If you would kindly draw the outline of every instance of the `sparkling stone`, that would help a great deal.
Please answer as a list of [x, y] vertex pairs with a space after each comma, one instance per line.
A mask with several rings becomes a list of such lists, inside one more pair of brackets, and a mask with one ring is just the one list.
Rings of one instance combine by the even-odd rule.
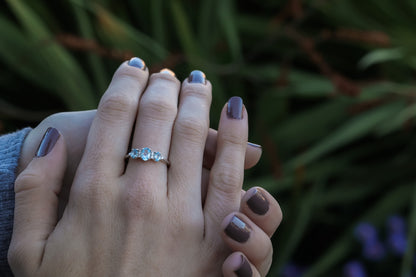
[[158, 160], [159, 162], [162, 158], [162, 156], [160, 152], [153, 152], [152, 159], [157, 162]]
[[143, 161], [148, 161], [151, 157], [152, 153], [151, 149], [146, 147], [141, 150], [140, 156]]
[[131, 158], [136, 159], [140, 156], [140, 152], [139, 149], [132, 149], [130, 153], [129, 154]]

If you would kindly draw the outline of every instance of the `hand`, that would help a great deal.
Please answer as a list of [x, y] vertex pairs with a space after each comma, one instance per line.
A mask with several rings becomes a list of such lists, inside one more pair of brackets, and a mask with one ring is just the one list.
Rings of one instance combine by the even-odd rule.
[[[165, 209], [168, 206], [174, 209], [168, 209], [160, 214], [162, 217], [169, 213], [175, 219], [175, 215], [178, 217], [177, 210], [182, 211], [179, 222], [176, 220], [173, 221], [173, 223], [192, 223], [191, 227], [197, 227], [195, 225], [199, 225], [199, 228], [190, 228], [191, 230], [185, 230], [185, 233], [191, 234], [194, 233], [203, 234], [201, 232], [195, 232], [197, 230], [206, 234], [203, 236], [205, 243], [203, 243], [198, 240], [196, 241], [200, 242], [199, 248], [200, 250], [207, 250], [207, 235], [209, 237], [209, 232], [216, 229], [215, 227], [218, 227], [218, 215], [223, 214], [226, 210], [237, 210], [235, 208], [236, 201], [235, 200], [238, 199], [238, 203], [240, 198], [240, 193], [236, 194], [234, 189], [239, 187], [239, 190], [241, 189], [241, 183], [228, 172], [225, 172], [224, 161], [230, 159], [234, 154], [241, 159], [238, 164], [238, 159], [236, 159], [237, 164], [235, 165], [228, 166], [228, 169], [232, 170], [232, 174], [241, 171], [243, 167], [241, 156], [245, 149], [245, 144], [240, 142], [245, 141], [244, 139], [246, 136], [236, 136], [231, 133], [232, 136], [227, 139], [226, 133], [225, 129], [229, 129], [223, 125], [229, 125], [228, 127], [233, 126], [233, 124], [227, 124], [227, 118], [222, 119], [223, 131], [220, 137], [218, 147], [218, 153], [223, 155], [220, 159], [218, 156], [215, 162], [211, 175], [210, 186], [208, 190], [207, 201], [205, 204], [204, 210], [202, 210], [201, 204], [197, 205], [200, 209], [183, 209], [189, 203], [195, 201], [195, 197], [184, 197], [186, 203], [181, 203], [182, 201], [178, 201], [179, 199], [177, 194], [178, 192], [175, 193], [176, 188], [175, 183], [180, 188], [180, 192], [188, 192], [195, 196], [195, 191], [199, 191], [199, 196], [201, 192], [200, 192], [201, 186], [186, 186], [186, 183], [189, 185], [190, 179], [197, 181], [198, 178], [195, 179], [195, 175], [197, 176], [201, 174], [203, 149], [203, 144], [191, 145], [187, 140], [192, 139], [192, 132], [199, 130], [194, 128], [187, 131], [190, 131], [189, 136], [179, 137], [178, 144], [181, 145], [180, 141], [182, 140], [182, 143], [187, 142], [183, 145], [194, 147], [194, 149], [197, 149], [201, 151], [191, 151], [189, 153], [199, 153], [200, 159], [196, 158], [197, 164], [201, 164], [196, 168], [194, 163], [190, 163], [189, 166], [182, 165], [180, 163], [184, 162], [182, 159], [183, 155], [176, 155], [177, 160], [176, 163], [172, 163], [172, 167], [166, 172], [170, 173], [165, 175], [168, 182], [169, 181], [169, 189], [173, 185], [173, 191], [170, 196], [171, 198], [165, 199], [166, 201], [157, 201], [157, 208], [153, 199], [166, 196], [164, 193], [160, 194], [158, 190], [155, 191], [153, 187], [149, 188], [141, 182], [131, 181], [136, 179], [128, 178], [131, 177], [129, 174], [132, 174], [129, 168], [139, 169], [140, 172], [144, 173], [137, 176], [146, 177], [147, 176], [153, 176], [148, 174], [153, 168], [159, 168], [160, 171], [160, 164], [156, 165], [150, 165], [140, 163], [139, 167], [134, 163], [138, 161], [130, 161], [125, 174], [120, 171], [120, 174], [112, 175], [107, 172], [110, 171], [113, 172], [114, 168], [119, 169], [124, 168], [124, 161], [121, 167], [120, 163], [115, 162], [102, 152], [114, 157], [114, 153], [111, 153], [117, 149], [121, 150], [117, 143], [110, 143], [111, 141], [118, 138], [111, 138], [112, 134], [120, 134], [120, 132], [117, 132], [117, 128], [122, 128], [114, 125], [123, 125], [125, 123], [125, 117], [123, 121], [121, 121], [120, 118], [117, 120], [117, 116], [123, 115], [124, 117], [128, 115], [134, 114], [128, 121], [132, 125], [135, 113], [124, 111], [124, 114], [121, 112], [120, 105], [118, 109], [110, 106], [118, 102], [103, 100], [101, 105], [102, 116], [98, 116], [95, 122], [99, 123], [93, 123], [93, 129], [90, 131], [89, 144], [87, 145], [86, 153], [81, 163], [80, 169], [77, 171], [77, 178], [74, 180], [74, 188], [72, 189], [71, 198], [68, 208], [66, 210], [64, 216], [51, 234], [48, 234], [48, 238], [44, 249], [41, 249], [43, 251], [44, 250], [46, 255], [54, 250], [49, 250], [58, 244], [63, 240], [55, 240], [53, 238], [59, 237], [62, 233], [68, 232], [76, 237], [82, 236], [82, 232], [80, 233], [78, 231], [97, 230], [94, 234], [102, 234], [104, 238], [112, 237], [118, 237], [120, 233], [114, 233], [114, 230], [108, 231], [108, 229], [117, 229], [118, 231], [128, 231], [131, 226], [137, 227], [133, 230], [145, 230], [151, 227], [149, 225], [156, 225], [156, 226], [165, 224], [166, 222], [171, 222], [167, 217], [165, 220], [160, 221], [159, 218], [153, 217], [149, 215], [150, 223], [148, 224], [143, 224], [143, 220], [137, 220], [139, 218], [146, 218], [147, 213], [142, 213], [144, 211], [152, 211], [159, 215], [161, 206], [163, 212], [163, 206]], [[16, 249], [19, 249], [16, 245], [22, 245], [27, 248], [27, 245], [33, 246], [34, 243], [32, 239], [36, 240], [36, 232], [34, 232], [34, 236], [22, 236], [25, 232], [20, 232], [25, 229], [25, 226], [36, 227], [36, 224], [31, 225], [29, 223], [33, 223], [34, 218], [39, 217], [39, 214], [45, 216], [45, 213], [41, 211], [46, 211], [47, 209], [38, 210], [38, 213], [36, 213], [36, 209], [28, 208], [30, 205], [27, 205], [28, 201], [35, 206], [44, 206], [47, 201], [34, 201], [34, 199], [42, 198], [45, 200], [49, 197], [56, 197], [56, 195], [51, 195], [51, 190], [44, 191], [43, 193], [39, 193], [45, 185], [42, 186], [42, 184], [48, 184], [55, 187], [55, 193], [56, 193], [56, 188], [60, 186], [55, 183], [62, 177], [62, 164], [64, 163], [62, 151], [64, 149], [62, 142], [59, 144], [59, 140], [54, 151], [59, 151], [59, 147], [61, 147], [61, 155], [53, 155], [54, 152], [45, 157], [55, 157], [56, 160], [53, 163], [49, 164], [49, 167], [42, 170], [42, 159], [35, 159], [31, 166], [21, 174], [16, 184], [17, 195], [16, 195], [16, 226], [13, 239], [10, 256], [13, 258], [11, 260], [17, 260], [13, 259]], [[115, 228], [109, 228], [114, 225], [112, 223], [110, 227], [104, 223], [108, 223], [106, 219], [109, 217], [111, 218], [111, 214], [102, 213], [101, 209], [94, 209], [94, 208], [100, 207], [106, 209], [107, 211], [118, 210], [114, 209], [114, 206], [108, 204], [118, 203], [119, 205], [115, 205], [116, 208], [121, 206], [125, 208], [129, 207], [128, 209], [122, 209], [125, 212], [113, 218], [115, 222], [120, 221], [120, 224], [115, 224]], [[188, 91], [193, 86], [185, 83], [182, 89], [181, 95], [188, 95], [188, 96], [183, 96], [181, 103], [192, 103], [189, 97], [192, 97], [192, 93], [195, 93], [195, 91], [187, 92], [186, 85], [188, 85]], [[107, 93], [106, 93], [111, 100], [111, 97], [114, 97], [114, 85], [121, 82], [119, 76], [123, 76], [123, 73], [116, 74], [112, 84]], [[97, 249], [93, 247], [97, 245], [93, 243], [99, 242], [93, 239], [84, 238], [87, 243], [80, 246], [81, 249], [72, 249], [74, 252], [81, 251], [83, 254], [82, 247], [87, 247], [90, 246], [90, 250]], [[42, 176], [49, 175], [51, 177], [48, 180], [43, 180], [44, 182], [39, 182], [40, 186], [33, 187], [39, 181], [36, 177], [40, 177], [39, 172], [42, 172], [47, 169], [46, 173], [49, 173]], [[180, 135], [180, 132], [174, 128], [173, 135], [172, 148], [170, 149], [171, 161], [175, 156], [172, 151], [175, 149], [175, 130], [177, 131], [176, 136]], [[247, 117], [244, 111], [243, 119], [240, 122], [243, 122], [236, 125], [237, 126], [234, 131], [238, 131], [241, 128], [240, 132], [244, 132], [244, 128], [242, 124], [245, 123]], [[179, 224], [180, 226], [168, 226], [164, 230], [177, 231], [172, 233], [177, 233], [178, 237], [183, 236], [182, 232], [181, 233], [177, 233], [178, 230], [177, 229], [184, 225]], [[149, 102], [152, 94], [151, 84], [147, 90], [140, 104], [143, 103], [143, 99], [148, 99]], [[181, 113], [182, 112], [182, 116], [187, 116], [183, 114], [187, 111], [192, 110], [180, 107], [175, 127], [178, 126], [178, 120], [180, 120]], [[210, 222], [207, 226], [201, 226], [201, 217], [194, 217], [194, 212], [199, 214], [199, 211], [204, 219]], [[140, 130], [139, 135], [147, 132], [143, 132], [140, 124], [147, 116], [141, 117], [139, 112], [138, 127], [136, 127], [136, 130]], [[130, 248], [122, 244], [114, 246], [122, 253]], [[92, 214], [87, 215], [83, 215], [84, 209], [79, 210], [80, 206], [85, 208], [92, 208]], [[182, 175], [174, 172], [181, 172], [177, 170], [182, 166], [182, 174], [186, 172], [187, 175], [192, 177], [193, 176], [194, 178], [180, 178]], [[141, 247], [130, 249], [132, 253], [139, 253], [144, 250]], [[129, 208], [133, 208], [140, 205], [141, 209], [137, 209], [140, 216], [131, 211]], [[157, 83], [159, 79], [165, 79], [164, 81], [167, 81], [164, 75], [163, 78], [160, 76], [153, 76], [155, 80], [154, 83]], [[220, 255], [208, 255], [208, 257], [216, 261]], [[219, 186], [219, 181], [224, 181], [225, 188], [229, 188], [225, 190]], [[105, 257], [99, 257], [99, 255], [93, 255], [92, 259], [98, 258], [99, 261], [105, 259]], [[106, 195], [107, 197], [103, 197], [114, 201], [106, 202], [99, 198]], [[98, 225], [101, 225], [103, 228], [96, 229], [98, 226], [90, 222], [96, 222], [98, 217]], [[126, 75], [132, 75], [131, 68], [124, 66], [124, 70], [130, 71], [130, 73]], [[162, 192], [167, 190], [166, 183], [164, 187], [162, 182], [162, 186], [158, 188], [161, 188]], [[211, 245], [214, 242], [210, 241], [209, 250], [215, 250], [215, 247]], [[218, 254], [224, 251], [219, 251], [222, 247], [220, 247], [220, 244], [217, 245], [217, 250]], [[159, 122], [165, 122], [173, 124], [173, 120], [164, 120]], [[120, 190], [117, 185], [115, 190], [117, 193], [114, 192], [114, 184], [121, 184]], [[218, 200], [231, 200], [233, 197], [234, 201], [228, 203], [224, 201], [218, 201]], [[143, 239], [147, 236], [140, 237], [137, 241], [146, 242]], [[108, 193], [103, 193], [97, 187], [99, 184], [101, 189], [104, 188], [104, 191]], [[85, 220], [84, 224], [80, 224], [79, 219], [89, 219]], [[231, 144], [230, 146], [229, 143], [232, 143], [234, 139], [238, 139], [238, 143]], [[95, 267], [86, 266], [84, 269], [90, 270]], [[132, 271], [138, 267], [130, 264]], [[100, 242], [106, 242], [110, 243], [115, 240], [105, 240]], [[153, 237], [157, 238], [160, 232], [153, 234]], [[62, 250], [69, 245], [60, 245]], [[111, 117], [106, 116], [106, 109], [108, 114], [111, 111]], [[172, 168], [176, 164], [178, 166], [176, 171]], [[192, 247], [190, 249], [183, 249], [185, 253], [190, 251]], [[241, 150], [236, 152], [232, 151], [231, 154], [230, 149]], [[145, 107], [140, 110], [145, 111], [142, 116], [146, 114]], [[100, 121], [105, 121], [107, 124], [100, 124]], [[128, 138], [125, 137], [125, 144], [128, 143]], [[190, 215], [191, 217], [183, 218], [184, 215]], [[97, 145], [95, 141], [99, 140], [101, 143]], [[151, 239], [152, 236], [148, 234], [147, 239]], [[182, 125], [182, 128], [189, 127], [188, 125]], [[154, 196], [149, 199], [143, 196]], [[103, 148], [103, 145], [110, 146], [108, 150], [107, 147]], [[170, 241], [163, 236], [162, 243], [163, 244], [164, 239]], [[164, 248], [156, 247], [156, 251]], [[210, 263], [210, 259], [207, 259], [208, 264], [215, 265]], [[135, 85], [140, 87], [143, 82]], [[200, 139], [192, 142], [205, 141]], [[175, 245], [175, 242], [168, 242], [168, 246], [171, 243]], [[168, 266], [168, 262], [164, 268], [171, 268]], [[79, 230], [73, 233], [70, 232], [72, 230]], [[136, 240], [133, 240], [135, 243], [132, 244], [137, 246]], [[45, 228], [45, 225], [43, 224], [39, 227]], [[198, 243], [189, 245], [198, 246]], [[191, 204], [192, 207], [189, 208], [195, 208], [195, 205]], [[50, 258], [53, 258], [58, 256], [52, 255]], [[36, 197], [28, 197], [31, 194]], [[26, 243], [21, 244], [22, 240], [25, 241]], [[54, 209], [49, 209], [49, 212], [53, 211]], [[42, 262], [47, 263], [44, 258]], [[125, 103], [125, 106], [128, 107], [128, 103]], [[41, 240], [44, 240], [44, 237], [41, 236]], [[60, 261], [65, 264], [65, 260]], [[151, 272], [152, 267], [148, 267]], [[212, 268], [206, 272], [211, 272]], [[102, 271], [107, 273], [112, 271]], [[203, 93], [204, 89], [202, 87], [201, 90]], [[103, 136], [103, 133], [108, 135], [107, 136]], [[145, 189], [143, 190], [138, 190], [138, 188]], [[137, 141], [143, 141], [144, 138]], [[54, 156], [60, 157], [60, 160]], [[37, 165], [41, 167], [36, 169]], [[201, 176], [199, 177], [199, 183], [201, 179]], [[23, 219], [29, 219], [29, 222]], [[200, 254], [204, 256], [203, 251]], [[254, 230], [253, 235], [257, 232]], [[123, 71], [123, 67], [119, 71]], [[42, 217], [45, 221], [46, 217]], [[159, 240], [155, 240], [155, 242], [159, 242]], [[50, 247], [48, 252], [48, 244]], [[205, 114], [208, 111], [205, 109]], [[72, 224], [69, 224], [73, 219]], [[105, 245], [100, 245], [105, 248]], [[31, 254], [36, 254], [36, 251]], [[89, 262], [84, 261], [84, 264]], [[221, 124], [220, 124], [220, 131], [221, 131]], [[56, 171], [51, 170], [55, 168]], [[112, 207], [113, 209], [107, 210]], [[134, 84], [134, 81], [130, 80]], [[201, 102], [203, 99], [199, 99]], [[100, 114], [100, 108], [99, 108], [99, 114]], [[109, 122], [108, 119], [112, 119]], [[238, 128], [238, 125], [242, 125]], [[137, 137], [137, 131], [135, 137]], [[195, 169], [195, 171], [189, 169]], [[133, 171], [137, 173], [137, 170]], [[234, 178], [233, 182], [230, 182]], [[180, 179], [182, 182], [178, 182]], [[142, 201], [138, 201], [140, 198]], [[131, 234], [134, 237], [135, 234]], [[163, 255], [161, 257], [163, 261]], [[120, 96], [118, 99], [121, 100]], [[133, 139], [133, 144], [135, 139]], [[184, 153], [186, 158], [186, 153]], [[59, 171], [61, 175], [59, 176]], [[212, 208], [207, 208], [207, 206]], [[194, 224], [199, 222], [199, 224]], [[66, 226], [66, 228], [61, 226]], [[52, 263], [52, 265], [57, 265]], [[147, 98], [146, 95], [149, 95]], [[114, 112], [117, 112], [115, 115]], [[204, 113], [201, 114], [204, 116]], [[198, 118], [201, 120], [201, 117]], [[126, 129], [126, 126], [123, 127]], [[200, 132], [197, 133], [200, 135]], [[242, 180], [242, 177], [239, 178]], [[119, 199], [119, 196], [122, 200]], [[107, 206], [110, 206], [108, 209]], [[202, 245], [205, 244], [205, 247]], [[43, 268], [47, 267], [46, 265]]]
[[[65, 138], [67, 155], [67, 166], [62, 189], [59, 196], [60, 216], [67, 203], [72, 182], [85, 148], [87, 137], [91, 124], [96, 113], [96, 110], [88, 110], [90, 111], [65, 112], [54, 114], [45, 119], [35, 128], [29, 133], [24, 142], [18, 168], [17, 174], [19, 174], [29, 163], [34, 155], [47, 128], [52, 127], [57, 128]], [[217, 140], [217, 131], [209, 128], [208, 136], [206, 142], [204, 156], [204, 168], [209, 171], [215, 159]], [[246, 151], [245, 166], [246, 170], [256, 165], [260, 158], [262, 153], [262, 147], [249, 143]], [[201, 192], [207, 192], [204, 186]]]

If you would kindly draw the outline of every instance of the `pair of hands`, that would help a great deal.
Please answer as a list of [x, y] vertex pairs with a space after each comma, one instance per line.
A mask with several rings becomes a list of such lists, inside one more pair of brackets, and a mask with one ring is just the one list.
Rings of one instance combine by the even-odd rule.
[[[247, 114], [239, 99], [234, 98], [222, 112], [218, 134], [208, 128], [208, 119], [212, 85], [196, 71], [181, 85], [170, 71], [154, 74], [149, 79], [147, 69], [135, 58], [129, 64], [125, 63], [118, 69], [96, 112], [59, 115], [60, 119], [73, 116], [74, 120], [61, 126], [57, 117], [49, 119], [30, 134], [23, 149], [21, 173], [15, 183], [16, 199], [14, 232], [9, 252], [9, 261], [16, 276], [221, 276], [221, 271], [226, 276], [265, 276], [271, 264], [272, 248], [269, 237], [273, 234], [281, 220], [281, 211], [276, 201], [266, 191], [256, 188], [242, 193], [244, 167], [255, 165], [261, 153], [254, 147], [248, 147], [246, 160], [247, 130]], [[165, 157], [169, 153], [170, 167], [160, 163], [131, 160], [126, 164], [124, 158], [132, 136], [132, 147], [148, 147], [161, 152]], [[31, 144], [46, 123], [59, 128], [63, 135], [55, 135], [55, 142], [51, 142], [51, 130], [42, 143], [44, 150], [25, 167], [34, 148]], [[58, 201], [66, 207], [61, 218], [57, 211]], [[58, 200], [58, 195], [70, 195], [67, 204], [65, 198]], [[61, 193], [63, 179], [68, 183], [62, 188], [70, 193]], [[71, 187], [69, 181], [75, 176]], [[71, 135], [78, 138], [71, 141]], [[68, 154], [64, 139], [68, 145]], [[67, 176], [63, 175], [67, 167]]]

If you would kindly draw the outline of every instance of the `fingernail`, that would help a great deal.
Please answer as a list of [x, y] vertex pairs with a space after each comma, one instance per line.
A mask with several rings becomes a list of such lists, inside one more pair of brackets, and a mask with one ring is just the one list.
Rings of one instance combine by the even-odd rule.
[[36, 153], [36, 157], [43, 157], [47, 155], [52, 150], [60, 136], [60, 134], [57, 130], [57, 129], [51, 127], [49, 128], [48, 128], [44, 135]]
[[205, 74], [201, 71], [197, 70], [195, 70], [191, 72], [188, 78], [188, 82], [191, 83], [197, 83], [206, 84], [206, 78]]
[[250, 236], [251, 230], [246, 223], [244, 223], [241, 219], [234, 215], [232, 219], [225, 229], [225, 233], [231, 238], [238, 242], [242, 243], [246, 242], [249, 238]]
[[236, 270], [234, 271], [238, 277], [251, 277], [253, 273], [250, 265], [245, 257], [241, 255], [241, 262], [240, 267]]
[[229, 99], [227, 109], [227, 114], [229, 118], [236, 119], [242, 119], [243, 103], [242, 99], [240, 97], [234, 96]]
[[174, 72], [171, 70], [167, 68], [163, 68], [165, 69], [160, 70], [160, 73], [168, 74], [174, 77], [176, 76]]
[[255, 148], [259, 148], [262, 149], [262, 146], [254, 143], [248, 142], [247, 145]]
[[259, 215], [263, 215], [266, 214], [269, 209], [269, 203], [267, 199], [261, 191], [257, 189], [254, 189], [254, 192], [252, 196], [247, 200], [247, 204], [251, 210], [255, 213]]
[[128, 63], [131, 66], [139, 68], [144, 70], [146, 66], [144, 61], [142, 59], [135, 57], [134, 57], [130, 59]]

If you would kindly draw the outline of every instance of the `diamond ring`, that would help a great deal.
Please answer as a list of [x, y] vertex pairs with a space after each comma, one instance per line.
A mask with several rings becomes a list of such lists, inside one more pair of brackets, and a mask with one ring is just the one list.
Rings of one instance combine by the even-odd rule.
[[147, 148], [136, 149], [138, 148], [132, 148], [130, 152], [124, 158], [140, 159], [144, 161], [147, 161], [152, 160], [156, 162], [161, 162], [165, 163], [168, 167], [170, 166], [170, 162], [166, 159], [163, 156], [160, 152], [153, 152], [150, 148], [146, 147]]

